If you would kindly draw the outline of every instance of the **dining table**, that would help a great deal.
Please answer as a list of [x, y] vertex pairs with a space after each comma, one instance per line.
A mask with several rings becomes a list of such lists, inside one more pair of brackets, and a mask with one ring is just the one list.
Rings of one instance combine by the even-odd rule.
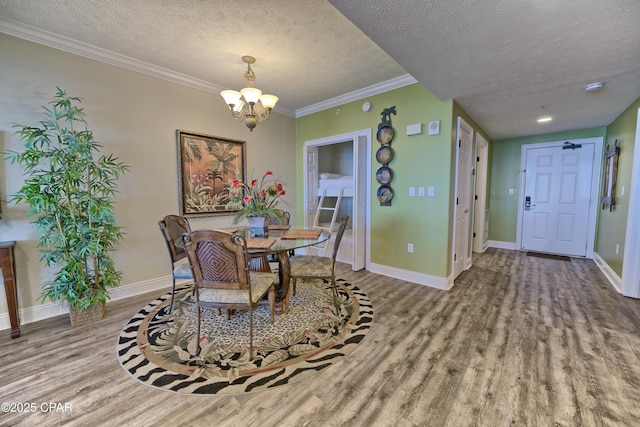
[[290, 284], [291, 274], [290, 256], [295, 250], [323, 243], [331, 238], [331, 233], [326, 230], [285, 225], [271, 225], [268, 230], [268, 235], [263, 237], [255, 237], [251, 236], [249, 228], [240, 228], [235, 232], [240, 234], [245, 238], [250, 258], [249, 262], [251, 270], [256, 271], [272, 272], [269, 260], [269, 255], [276, 255], [278, 266], [278, 276], [276, 298], [276, 305], [279, 315], [283, 312], [288, 313], [286, 298]]

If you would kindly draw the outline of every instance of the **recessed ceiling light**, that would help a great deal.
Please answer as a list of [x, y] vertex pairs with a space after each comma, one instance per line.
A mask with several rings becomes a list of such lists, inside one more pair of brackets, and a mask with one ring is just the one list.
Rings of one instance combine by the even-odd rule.
[[584, 89], [587, 92], [596, 92], [604, 88], [604, 82], [595, 82], [593, 83], [587, 84]]
[[544, 117], [541, 117], [538, 119], [537, 120], [538, 123], [543, 123], [552, 121], [552, 117], [548, 116]]

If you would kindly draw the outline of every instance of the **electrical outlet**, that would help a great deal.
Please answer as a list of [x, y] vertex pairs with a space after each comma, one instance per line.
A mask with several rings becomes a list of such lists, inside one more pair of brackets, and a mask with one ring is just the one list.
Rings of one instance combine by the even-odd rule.
[[414, 251], [414, 247], [413, 243], [408, 243], [407, 249], [408, 253], [413, 253]]

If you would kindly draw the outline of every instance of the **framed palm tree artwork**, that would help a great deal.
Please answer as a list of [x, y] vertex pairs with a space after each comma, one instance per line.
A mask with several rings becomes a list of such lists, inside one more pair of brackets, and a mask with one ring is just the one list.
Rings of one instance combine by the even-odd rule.
[[246, 172], [245, 168], [246, 160], [245, 148], [246, 142], [180, 130], [176, 130], [178, 157], [179, 193], [180, 214], [184, 216], [199, 216], [228, 215], [238, 211], [238, 206], [229, 200], [229, 186], [233, 179], [239, 179], [246, 180]]

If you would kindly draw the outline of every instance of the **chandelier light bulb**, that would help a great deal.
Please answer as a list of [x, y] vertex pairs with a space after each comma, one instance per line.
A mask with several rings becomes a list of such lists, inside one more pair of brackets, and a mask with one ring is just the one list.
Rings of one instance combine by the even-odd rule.
[[247, 127], [251, 132], [260, 123], [268, 119], [271, 111], [279, 100], [277, 96], [268, 94], [262, 94], [261, 90], [254, 87], [255, 75], [250, 65], [255, 63], [255, 58], [248, 56], [243, 56], [242, 59], [247, 65], [247, 70], [244, 75], [246, 87], [239, 91], [231, 90], [223, 90], [220, 94], [224, 99], [236, 121], [240, 122], [244, 120]]

